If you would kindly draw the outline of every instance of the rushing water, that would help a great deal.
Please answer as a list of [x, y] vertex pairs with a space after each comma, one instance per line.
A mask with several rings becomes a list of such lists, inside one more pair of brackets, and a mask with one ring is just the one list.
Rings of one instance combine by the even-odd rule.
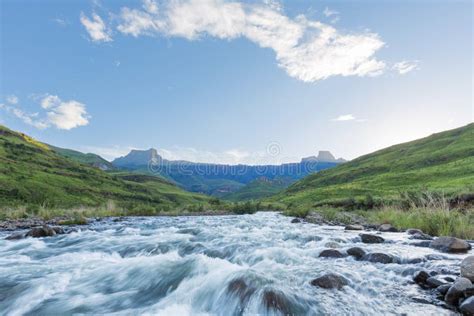
[[[290, 218], [274, 213], [258, 213], [254, 215], [202, 217], [165, 217], [127, 218], [123, 221], [103, 220], [69, 234], [46, 238], [11, 241], [2, 239], [6, 233], [0, 234], [0, 315], [121, 314], [186, 315], [252, 315], [256, 314], [365, 315], [406, 314], [443, 315], [453, 313], [433, 305], [418, 303], [412, 299], [429, 295], [411, 282], [413, 272], [419, 269], [459, 271], [459, 262], [466, 255], [447, 255], [428, 248], [410, 246], [408, 236], [403, 233], [387, 233], [381, 234], [389, 243], [367, 245], [361, 243], [357, 232], [344, 231], [342, 227], [321, 226], [302, 223], [292, 224]], [[355, 260], [351, 257], [337, 259], [317, 257], [328, 241], [336, 241], [343, 251], [352, 246], [360, 246], [369, 251], [377, 251], [397, 255], [402, 264], [381, 264]], [[339, 291], [318, 288], [310, 285], [310, 280], [328, 272], [335, 272], [346, 276], [352, 283]], [[414, 264], [402, 263], [414, 258], [430, 258], [425, 262]]]

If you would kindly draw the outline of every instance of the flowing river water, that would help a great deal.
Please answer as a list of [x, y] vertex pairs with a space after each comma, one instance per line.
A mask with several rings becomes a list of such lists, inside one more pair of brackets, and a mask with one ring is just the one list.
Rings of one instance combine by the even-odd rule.
[[[434, 305], [419, 303], [430, 294], [412, 283], [412, 274], [420, 269], [459, 272], [459, 263], [466, 255], [454, 255], [444, 254], [432, 249], [413, 246], [406, 233], [381, 233], [387, 242], [382, 244], [362, 244], [357, 231], [345, 231], [343, 227], [323, 226], [304, 223], [291, 223], [291, 218], [270, 212], [263, 212], [252, 215], [177, 217], [130, 217], [121, 221], [105, 220], [95, 222], [72, 233], [43, 238], [29, 238], [11, 241], [3, 239], [8, 233], [0, 232], [0, 315], [67, 315], [71, 314], [158, 315], [279, 315], [283, 314], [308, 315], [449, 315], [453, 312]], [[401, 263], [386, 264], [357, 261], [350, 256], [343, 258], [318, 258], [319, 253], [326, 248], [327, 242], [336, 242], [342, 251], [357, 245], [370, 252], [383, 252], [396, 256]], [[311, 285], [310, 280], [329, 272], [339, 273], [351, 281], [341, 290], [319, 288]], [[417, 258], [424, 260], [418, 263], [408, 263]]]

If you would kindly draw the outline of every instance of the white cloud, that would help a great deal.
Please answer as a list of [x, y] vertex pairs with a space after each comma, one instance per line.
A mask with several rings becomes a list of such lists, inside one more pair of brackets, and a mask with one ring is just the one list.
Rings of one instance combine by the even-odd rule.
[[0, 108], [21, 120], [25, 123], [40, 129], [45, 129], [53, 126], [58, 129], [69, 130], [81, 126], [87, 125], [89, 122], [89, 117], [85, 105], [75, 100], [63, 101], [57, 96], [47, 94], [41, 98], [40, 103], [41, 108], [47, 111], [42, 115], [39, 113], [29, 113], [17, 106], [2, 105]]
[[6, 101], [10, 104], [14, 105], [18, 103], [19, 101], [18, 97], [14, 95], [9, 95], [8, 97], [7, 95]]
[[[278, 65], [291, 76], [305, 82], [313, 82], [335, 76], [376, 76], [382, 74], [386, 66], [384, 62], [376, 59], [375, 55], [385, 44], [375, 32], [342, 32], [328, 24], [307, 19], [303, 14], [291, 19], [285, 15], [275, 1], [258, 4], [241, 3], [236, 1], [208, 0], [185, 0], [168, 2], [159, 7], [152, 1], [145, 1], [142, 8], [133, 8], [123, 7], [119, 13], [117, 29], [120, 33], [136, 37], [144, 35], [153, 36], [181, 37], [192, 41], [207, 36], [230, 40], [243, 36], [263, 48], [269, 48], [274, 51]], [[93, 21], [87, 20], [88, 24], [83, 23], [93, 38], [90, 28], [99, 33], [94, 39], [98, 41], [105, 39], [111, 40], [110, 33], [104, 32], [105, 25], [100, 17], [94, 14]], [[326, 13], [333, 15], [333, 10]], [[86, 18], [82, 14], [81, 21]]]
[[53, 19], [54, 22], [63, 27], [67, 26], [70, 23], [66, 20], [61, 18], [57, 18]]
[[92, 14], [92, 19], [90, 19], [81, 12], [80, 19], [81, 23], [83, 24], [92, 40], [96, 42], [108, 42], [112, 41], [111, 35], [110, 31], [100, 16], [95, 13]]
[[351, 114], [347, 114], [345, 115], [341, 115], [336, 118], [333, 119], [333, 121], [349, 121], [357, 119]]
[[400, 61], [402, 62], [395, 63], [392, 68], [392, 69], [396, 71], [400, 74], [402, 74], [402, 75], [412, 71], [415, 70], [419, 69], [419, 65], [418, 67], [419, 62], [417, 61]]

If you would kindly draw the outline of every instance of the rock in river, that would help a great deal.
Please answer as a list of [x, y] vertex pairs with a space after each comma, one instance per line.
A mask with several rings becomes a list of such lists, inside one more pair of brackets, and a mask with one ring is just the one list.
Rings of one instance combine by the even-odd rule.
[[370, 253], [370, 254], [365, 255], [363, 259], [370, 262], [377, 263], [384, 263], [382, 264], [394, 263], [395, 261], [393, 256], [383, 253]]
[[461, 266], [461, 276], [462, 276], [468, 279], [472, 282], [474, 282], [474, 256], [468, 256], [462, 261]]
[[311, 281], [311, 285], [316, 286], [327, 289], [340, 289], [344, 286], [348, 285], [350, 283], [349, 282], [346, 278], [341, 275], [333, 273], [329, 273], [315, 279]]
[[380, 236], [375, 235], [371, 234], [360, 234], [361, 239], [363, 243], [382, 243], [386, 240]]
[[364, 227], [362, 225], [356, 224], [350, 224], [352, 225], [347, 225], [345, 228], [345, 230], [364, 230]]
[[47, 237], [56, 235], [58, 233], [63, 233], [62, 228], [61, 230], [57, 229], [54, 229], [54, 228], [47, 225], [43, 225], [45, 226], [32, 228], [31, 230], [26, 233], [26, 237], [32, 237], [36, 238], [43, 237]]
[[464, 300], [460, 306], [460, 311], [465, 315], [474, 315], [474, 296], [472, 296]]
[[339, 251], [335, 249], [324, 249], [319, 255], [319, 257], [334, 258], [341, 258], [345, 257], [345, 255]]
[[455, 282], [450, 288], [446, 294], [445, 297], [445, 301], [449, 304], [453, 305], [457, 305], [459, 299], [463, 297], [463, 291], [468, 288], [472, 285], [471, 281], [467, 278], [459, 277]]
[[383, 224], [378, 227], [378, 229], [379, 231], [384, 232], [398, 232], [398, 229], [394, 227], [390, 224]]
[[352, 256], [358, 260], [362, 259], [366, 254], [365, 250], [359, 247], [352, 247], [347, 250], [347, 255], [348, 253], [351, 257]]
[[430, 245], [431, 248], [437, 249], [444, 252], [453, 253], [466, 252], [471, 249], [471, 245], [467, 242], [464, 240], [453, 237], [438, 237], [438, 238], [431, 242]]
[[414, 281], [418, 284], [422, 284], [426, 283], [427, 279], [431, 277], [430, 276], [426, 271], [422, 270], [418, 272], [414, 275]]

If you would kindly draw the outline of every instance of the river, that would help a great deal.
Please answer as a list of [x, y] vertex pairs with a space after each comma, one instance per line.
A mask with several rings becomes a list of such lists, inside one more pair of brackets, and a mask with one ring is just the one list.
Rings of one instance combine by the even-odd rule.
[[[413, 273], [421, 269], [458, 272], [460, 260], [466, 256], [444, 254], [432, 249], [412, 246], [406, 233], [381, 233], [388, 242], [381, 244], [362, 244], [357, 231], [345, 231], [343, 227], [323, 226], [304, 223], [291, 223], [291, 218], [272, 212], [261, 212], [253, 215], [176, 217], [132, 217], [117, 221], [110, 219], [95, 222], [68, 234], [44, 238], [29, 238], [12, 241], [3, 239], [8, 233], [0, 231], [0, 315], [43, 315], [96, 314], [131, 315], [142, 314], [165, 315], [278, 315], [286, 313], [298, 315], [451, 315], [450, 311], [437, 306], [415, 301], [429, 297], [429, 293], [411, 282]], [[357, 245], [370, 252], [383, 252], [396, 256], [401, 263], [387, 264], [358, 261], [349, 256], [344, 258], [318, 258], [319, 253], [326, 248], [327, 242], [336, 242], [341, 251]], [[327, 272], [340, 273], [351, 282], [341, 290], [319, 288], [311, 285], [311, 280]], [[416, 257], [426, 261], [418, 263], [407, 263]]]

